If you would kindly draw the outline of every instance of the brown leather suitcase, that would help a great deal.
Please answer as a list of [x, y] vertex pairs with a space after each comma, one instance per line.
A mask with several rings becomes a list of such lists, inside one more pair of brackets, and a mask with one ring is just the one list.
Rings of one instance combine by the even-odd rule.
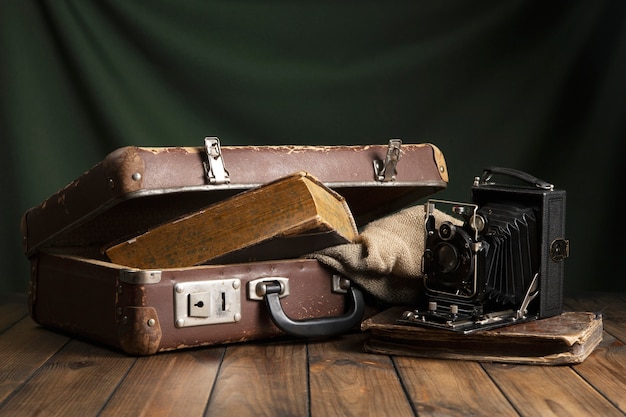
[[100, 249], [109, 243], [138, 233], [244, 191], [297, 171], [307, 171], [345, 198], [359, 226], [445, 188], [448, 180], [444, 157], [435, 145], [427, 144], [404, 144], [394, 139], [385, 145], [345, 146], [220, 146], [218, 138], [208, 137], [204, 147], [174, 148], [123, 147], [115, 151], [64, 188], [24, 214], [22, 224], [25, 252], [31, 263], [29, 304], [32, 317], [39, 324], [100, 342], [132, 354], [144, 355], [189, 347], [264, 339], [286, 334], [296, 337], [321, 337], [348, 331], [359, 324], [364, 310], [363, 296], [357, 288], [313, 259], [284, 259], [221, 265], [205, 265], [149, 270], [109, 262]]

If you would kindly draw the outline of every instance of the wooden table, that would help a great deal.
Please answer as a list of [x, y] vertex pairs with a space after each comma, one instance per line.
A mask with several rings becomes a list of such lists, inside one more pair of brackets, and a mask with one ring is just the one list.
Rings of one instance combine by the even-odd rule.
[[583, 363], [572, 366], [535, 366], [397, 357], [362, 353], [364, 334], [351, 334], [323, 341], [266, 343], [255, 343], [188, 350], [145, 357], [134, 357], [38, 327], [28, 316], [24, 296], [0, 296], [0, 416], [204, 416], [383, 416], [551, 416], [625, 416], [626, 409], [626, 294], [594, 294], [581, 297], [566, 297], [566, 308], [578, 311], [604, 311], [604, 340]]

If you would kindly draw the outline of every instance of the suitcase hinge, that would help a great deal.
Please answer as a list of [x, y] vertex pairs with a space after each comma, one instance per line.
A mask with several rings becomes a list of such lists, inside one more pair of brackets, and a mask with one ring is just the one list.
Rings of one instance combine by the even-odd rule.
[[119, 276], [119, 281], [123, 283], [132, 284], [142, 285], [155, 284], [161, 282], [161, 271], [157, 270], [124, 269], [121, 269]]
[[219, 138], [215, 137], [207, 137], [204, 139], [205, 143], [205, 148], [207, 156], [207, 160], [204, 164], [206, 176], [209, 183], [217, 185], [230, 183], [229, 174], [225, 167], [220, 146]]
[[386, 156], [384, 161], [380, 160], [374, 160], [374, 171], [376, 180], [380, 182], [388, 182], [396, 180], [396, 167], [400, 157], [401, 139], [390, 139]]

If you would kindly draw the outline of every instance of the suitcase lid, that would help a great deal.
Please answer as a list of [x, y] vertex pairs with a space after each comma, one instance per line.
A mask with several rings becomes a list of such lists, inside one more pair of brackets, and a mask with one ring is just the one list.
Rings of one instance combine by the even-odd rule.
[[95, 247], [138, 234], [156, 225], [195, 211], [243, 191], [298, 171], [306, 171], [343, 196], [346, 200], [359, 227], [447, 187], [448, 173], [443, 154], [434, 144], [404, 144], [398, 139], [391, 139], [387, 145], [314, 146], [296, 145], [262, 146], [221, 146], [218, 138], [206, 137], [204, 147], [166, 147], [154, 148], [130, 146], [117, 149], [65, 187], [25, 213], [21, 224], [25, 254], [30, 257], [43, 248], [62, 248], [66, 250]]

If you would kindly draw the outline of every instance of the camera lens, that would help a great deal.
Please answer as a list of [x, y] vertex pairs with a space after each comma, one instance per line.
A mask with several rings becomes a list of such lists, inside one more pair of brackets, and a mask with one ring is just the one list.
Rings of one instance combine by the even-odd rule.
[[447, 273], [455, 271], [457, 269], [459, 262], [459, 258], [458, 253], [455, 247], [447, 243], [443, 243], [436, 248], [436, 257], [437, 263], [443, 273]]
[[465, 226], [456, 225], [451, 222], [444, 221], [436, 228], [426, 229], [434, 233], [427, 234], [423, 259], [423, 270], [425, 278], [424, 284], [427, 290], [457, 296], [470, 297], [475, 293], [474, 279], [475, 255], [471, 250], [473, 241], [471, 235]]

